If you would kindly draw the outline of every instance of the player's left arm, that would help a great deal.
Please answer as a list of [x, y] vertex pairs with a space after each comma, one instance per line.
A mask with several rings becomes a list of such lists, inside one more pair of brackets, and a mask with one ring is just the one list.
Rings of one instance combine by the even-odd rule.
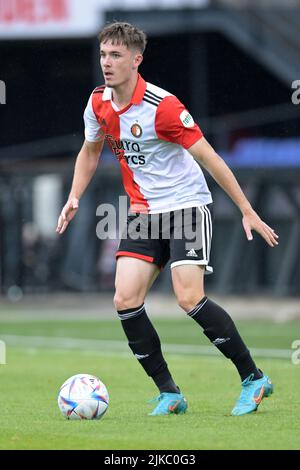
[[188, 150], [192, 155], [211, 175], [219, 185], [230, 197], [240, 210], [243, 216], [242, 221], [247, 238], [250, 242], [253, 238], [251, 230], [254, 230], [260, 234], [271, 247], [278, 245], [278, 236], [273, 229], [260, 219], [258, 215], [253, 209], [250, 203], [244, 194], [239, 184], [231, 170], [224, 161], [215, 151], [205, 138], [201, 137], [196, 143], [191, 146]]

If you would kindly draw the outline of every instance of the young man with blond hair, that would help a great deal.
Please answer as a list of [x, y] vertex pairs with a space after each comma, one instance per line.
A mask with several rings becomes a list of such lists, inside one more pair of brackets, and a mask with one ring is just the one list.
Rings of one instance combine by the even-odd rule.
[[[95, 172], [105, 139], [120, 164], [125, 189], [130, 199], [130, 207], [126, 229], [117, 251], [116, 288], [114, 303], [132, 351], [148, 375], [152, 378], [160, 393], [151, 415], [181, 414], [187, 410], [187, 403], [181, 391], [173, 379], [163, 356], [159, 338], [145, 311], [144, 301], [148, 291], [162, 268], [170, 259], [173, 288], [179, 305], [204, 331], [209, 340], [236, 366], [242, 382], [242, 391], [232, 411], [232, 415], [243, 415], [256, 410], [262, 399], [272, 393], [273, 386], [268, 376], [258, 369], [228, 313], [206, 296], [204, 289], [204, 274], [212, 271], [209, 261], [212, 231], [211, 216], [209, 208], [212, 198], [201, 169], [197, 162], [206, 169], [229, 196], [241, 211], [243, 227], [248, 240], [252, 240], [252, 229], [260, 234], [271, 247], [276, 246], [278, 237], [272, 228], [263, 222], [251, 206], [230, 169], [209, 144], [185, 107], [174, 95], [144, 80], [138, 72], [146, 45], [146, 35], [131, 24], [115, 22], [106, 26], [99, 35], [101, 67], [106, 84], [95, 89], [90, 97], [84, 114], [85, 126], [85, 140], [76, 161], [72, 186], [68, 200], [59, 217], [57, 232], [62, 234], [78, 210], [80, 199]], [[153, 227], [159, 236], [151, 237]], [[167, 220], [168, 229], [163, 223]]]

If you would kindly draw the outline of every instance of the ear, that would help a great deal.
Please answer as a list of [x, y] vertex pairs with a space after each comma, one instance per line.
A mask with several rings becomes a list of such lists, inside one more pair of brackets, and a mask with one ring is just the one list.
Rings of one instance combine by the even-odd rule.
[[133, 65], [133, 69], [137, 69], [142, 62], [143, 61], [143, 57], [141, 53], [135, 55]]

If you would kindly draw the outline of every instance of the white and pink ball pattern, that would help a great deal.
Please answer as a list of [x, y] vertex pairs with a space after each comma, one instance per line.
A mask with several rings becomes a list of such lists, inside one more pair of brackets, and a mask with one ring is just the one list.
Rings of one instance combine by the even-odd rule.
[[109, 402], [109, 395], [106, 387], [100, 379], [92, 375], [86, 374], [77, 374], [66, 380], [61, 387], [58, 396], [58, 405], [61, 412], [64, 417], [70, 420], [88, 420], [99, 419], [104, 415], [107, 410]]

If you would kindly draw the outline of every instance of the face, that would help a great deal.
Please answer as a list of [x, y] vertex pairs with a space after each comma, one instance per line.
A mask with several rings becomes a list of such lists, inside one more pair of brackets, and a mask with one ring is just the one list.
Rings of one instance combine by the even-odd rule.
[[100, 63], [105, 81], [105, 85], [109, 87], [117, 87], [129, 81], [136, 74], [138, 67], [142, 61], [142, 57], [141, 53], [135, 50], [128, 49], [124, 44], [114, 44], [110, 41], [108, 41], [100, 44]]

